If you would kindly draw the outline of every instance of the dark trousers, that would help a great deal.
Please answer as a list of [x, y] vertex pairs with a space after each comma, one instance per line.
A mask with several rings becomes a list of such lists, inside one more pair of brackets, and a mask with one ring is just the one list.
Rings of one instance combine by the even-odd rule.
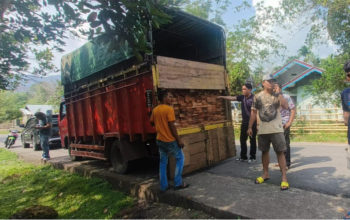
[[287, 150], [285, 152], [286, 161], [286, 165], [289, 167], [291, 165], [290, 152], [290, 126], [289, 128], [284, 130], [284, 134], [286, 143]]
[[[247, 141], [248, 137], [247, 133], [248, 127], [248, 123], [244, 123], [244, 121], [241, 125], [240, 141], [241, 147], [241, 153], [240, 155], [241, 159], [248, 159], [247, 156]], [[255, 122], [252, 128], [253, 132], [253, 134], [250, 138], [250, 159], [256, 159], [256, 144], [257, 126]]]

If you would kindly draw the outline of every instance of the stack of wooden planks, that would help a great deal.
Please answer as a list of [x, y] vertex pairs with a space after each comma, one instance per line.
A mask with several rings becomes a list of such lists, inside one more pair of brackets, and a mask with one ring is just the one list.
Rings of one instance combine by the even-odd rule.
[[223, 121], [226, 119], [225, 112], [225, 101], [216, 98], [221, 95], [220, 91], [214, 90], [170, 90], [173, 97], [171, 101], [173, 107], [175, 112], [177, 127], [180, 128], [209, 124], [213, 122]]

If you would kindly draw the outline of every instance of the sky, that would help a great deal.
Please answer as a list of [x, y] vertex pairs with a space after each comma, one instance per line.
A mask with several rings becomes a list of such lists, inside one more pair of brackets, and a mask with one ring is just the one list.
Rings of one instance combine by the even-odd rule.
[[[296, 54], [299, 49], [303, 46], [307, 33], [311, 26], [307, 26], [301, 30], [296, 28], [292, 28], [287, 30], [281, 28], [277, 26], [267, 26], [266, 30], [270, 29], [278, 32], [281, 37], [281, 41], [286, 45], [287, 49], [285, 52], [286, 57], [291, 56]], [[233, 25], [238, 24], [239, 20], [253, 16], [257, 13], [254, 8], [254, 7], [239, 13], [234, 13], [234, 7], [240, 4], [241, 0], [235, 0], [230, 8], [223, 15], [223, 19], [226, 24], [228, 28], [232, 28]], [[79, 39], [75, 37], [71, 36], [66, 40], [66, 46], [62, 49], [66, 50], [62, 53], [54, 52], [54, 63], [60, 70], [60, 63], [61, 57], [65, 54], [69, 53], [77, 49], [87, 42], [87, 39]], [[314, 48], [313, 52], [321, 58], [324, 58], [331, 54], [336, 52], [337, 47], [330, 42], [328, 45], [319, 46]], [[270, 5], [268, 6], [278, 7], [280, 0], [267, 0], [265, 4]], [[283, 60], [277, 60], [276, 58], [272, 58], [271, 62], [275, 63], [278, 65], [284, 65]], [[249, 3], [254, 6], [262, 0], [249, 0]], [[294, 26], [298, 26], [297, 22]], [[266, 35], [267, 33], [261, 33]]]

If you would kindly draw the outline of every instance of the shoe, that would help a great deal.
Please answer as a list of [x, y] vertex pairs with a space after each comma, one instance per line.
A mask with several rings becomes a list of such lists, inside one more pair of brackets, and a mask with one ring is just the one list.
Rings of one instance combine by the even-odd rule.
[[162, 193], [166, 193], [165, 192], [170, 189], [169, 185], [165, 190], [160, 189], [161, 194]]
[[250, 158], [248, 161], [248, 163], [251, 163], [256, 162], [256, 159], [254, 158]]
[[290, 189], [289, 188], [289, 183], [284, 181], [282, 181], [281, 184], [281, 189], [282, 191]]
[[174, 190], [178, 190], [188, 188], [189, 186], [189, 184], [183, 183], [181, 185], [177, 186], [174, 187]]
[[243, 159], [240, 157], [235, 159], [237, 160], [235, 161], [239, 161], [244, 162], [248, 161], [248, 159]]
[[268, 178], [258, 177], [257, 179], [256, 177], [255, 184], [261, 184], [270, 179]]

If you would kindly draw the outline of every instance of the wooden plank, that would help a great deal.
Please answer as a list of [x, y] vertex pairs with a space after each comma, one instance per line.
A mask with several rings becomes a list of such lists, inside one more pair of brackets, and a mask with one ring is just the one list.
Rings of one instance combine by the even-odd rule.
[[161, 56], [157, 56], [157, 64], [167, 66], [182, 67], [189, 68], [204, 69], [214, 71], [219, 71], [224, 70], [224, 67], [220, 65], [213, 64], [207, 63], [202, 62], [192, 61], [181, 59], [174, 58]]
[[185, 145], [189, 145], [191, 144], [205, 141], [206, 139], [204, 132], [198, 132], [200, 133], [195, 133], [181, 136], [182, 139], [185, 144]]
[[223, 66], [198, 62], [184, 60], [160, 56], [156, 58], [158, 63], [159, 78], [158, 87], [161, 88], [188, 89], [197, 89], [220, 90], [225, 90], [225, 70]]
[[229, 127], [225, 127], [225, 131], [227, 139], [227, 158], [231, 157], [236, 156], [235, 138], [234, 133], [234, 127], [232, 126], [227, 126]]
[[200, 153], [205, 152], [205, 143], [203, 140], [202, 142], [198, 142], [190, 145], [185, 148], [185, 149], [188, 148], [189, 150], [191, 155], [192, 155]]
[[214, 164], [219, 161], [219, 156], [218, 147], [218, 140], [217, 133], [215, 129], [211, 130], [208, 131], [208, 132], [207, 157], [208, 163], [209, 165]]
[[190, 166], [188, 166], [184, 167], [183, 174], [187, 174], [203, 168], [207, 167], [208, 165], [206, 158], [206, 153], [204, 152], [201, 153], [193, 155], [191, 155], [192, 159], [190, 160], [195, 161], [197, 162], [195, 163], [191, 163]]
[[103, 146], [97, 145], [93, 145], [77, 144], [71, 144], [71, 147], [74, 148], [84, 149], [97, 150], [104, 151], [105, 147]]
[[224, 129], [222, 128], [217, 128], [216, 130], [218, 139], [218, 143], [217, 147], [218, 151], [218, 155], [219, 161], [223, 160], [227, 158], [227, 153], [226, 149], [227, 149], [226, 137], [224, 133]]
[[108, 159], [104, 157], [106, 156], [102, 153], [91, 152], [85, 151], [76, 151], [72, 150], [71, 153], [72, 156], [77, 156], [86, 157], [98, 159], [102, 160], [106, 160]]

